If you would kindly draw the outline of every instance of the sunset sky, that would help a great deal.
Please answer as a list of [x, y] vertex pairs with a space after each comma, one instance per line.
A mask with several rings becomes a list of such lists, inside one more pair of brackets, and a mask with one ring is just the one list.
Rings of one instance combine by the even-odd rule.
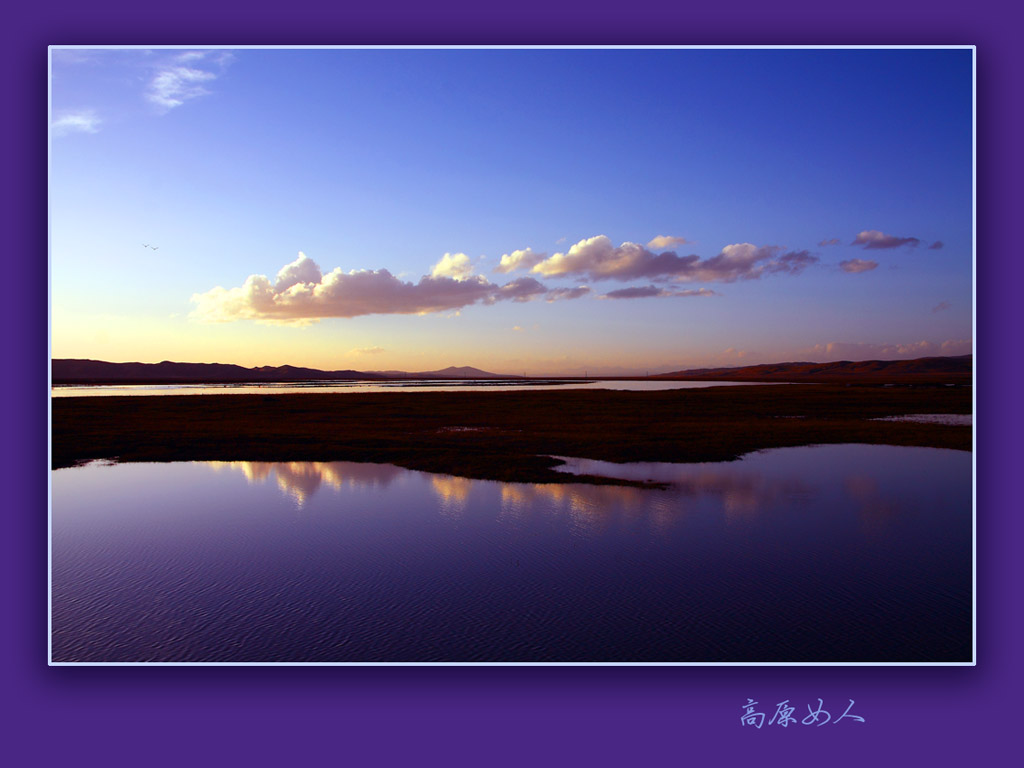
[[464, 364], [510, 374], [624, 374], [796, 360], [889, 359], [972, 352], [972, 50], [443, 50], [69, 49], [51, 48], [50, 192], [51, 356], [149, 362], [164, 360], [367, 370], [427, 370]]

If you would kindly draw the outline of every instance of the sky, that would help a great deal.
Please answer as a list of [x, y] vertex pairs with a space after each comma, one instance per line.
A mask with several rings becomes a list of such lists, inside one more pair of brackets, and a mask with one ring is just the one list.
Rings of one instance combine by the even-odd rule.
[[897, 359], [972, 352], [973, 197], [972, 50], [449, 49], [50, 49], [50, 268], [52, 357], [149, 362], [166, 360], [342, 369], [421, 371], [468, 365], [501, 374], [627, 375], [786, 361]]

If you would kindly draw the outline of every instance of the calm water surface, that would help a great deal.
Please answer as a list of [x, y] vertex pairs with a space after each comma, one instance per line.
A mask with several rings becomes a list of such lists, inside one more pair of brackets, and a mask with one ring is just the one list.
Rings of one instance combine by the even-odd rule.
[[[151, 384], [129, 385], [64, 385], [51, 388], [52, 397], [67, 397], [133, 395], [145, 396], [195, 394], [263, 394], [387, 392], [444, 391], [493, 391], [575, 389], [583, 388], [640, 391], [655, 391], [723, 386], [751, 386], [765, 383], [756, 382], [665, 381], [659, 380], [622, 381], [610, 380], [542, 380], [519, 382], [505, 380], [483, 381], [408, 381], [372, 382], [347, 380], [297, 383], [223, 384]], [[782, 383], [768, 383], [775, 387]]]
[[362, 463], [200, 463], [93, 465], [52, 472], [52, 659], [64, 661], [970, 661], [972, 654], [972, 478], [970, 453], [932, 449], [844, 445], [768, 450], [731, 463], [617, 465], [569, 459], [565, 470], [665, 482], [666, 490], [576, 484], [536, 485], [477, 481]]

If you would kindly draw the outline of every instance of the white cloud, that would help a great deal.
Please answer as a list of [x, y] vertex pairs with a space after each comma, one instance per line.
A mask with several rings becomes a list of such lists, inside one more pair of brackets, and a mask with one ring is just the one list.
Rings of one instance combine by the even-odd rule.
[[85, 133], [97, 133], [102, 121], [96, 114], [94, 110], [82, 110], [78, 111], [63, 112], [51, 123], [51, 129], [54, 136], [60, 136], [78, 132]]
[[473, 270], [473, 266], [468, 256], [463, 253], [449, 254], [451, 253], [445, 253], [441, 260], [434, 266], [431, 272], [431, 277], [448, 277], [458, 280], [467, 280], [472, 274]]
[[278, 272], [274, 287], [276, 291], [282, 292], [296, 284], [317, 283], [321, 281], [322, 274], [317, 264], [303, 253], [299, 252], [298, 257], [295, 261], [285, 266]]
[[663, 279], [681, 282], [730, 282], [740, 279], [754, 279], [770, 273], [797, 274], [806, 267], [817, 262], [818, 258], [805, 251], [781, 253], [782, 249], [777, 246], [757, 246], [747, 243], [726, 246], [719, 254], [703, 261], [696, 255], [680, 256], [673, 252], [655, 253], [639, 244], [626, 242], [616, 247], [607, 236], [600, 235], [579, 241], [564, 253], [557, 253], [535, 264], [532, 268], [532, 272], [550, 277], [586, 275], [591, 280], [614, 279], [624, 281], [639, 279]]
[[350, 354], [357, 355], [374, 355], [383, 353], [386, 351], [384, 348], [377, 346], [372, 347], [356, 348], [350, 350]]
[[200, 84], [216, 78], [213, 73], [193, 68], [179, 66], [160, 71], [151, 81], [147, 97], [151, 102], [166, 110], [180, 106], [187, 100], [210, 93]]
[[160, 66], [148, 85], [146, 98], [164, 112], [180, 106], [187, 101], [209, 93], [204, 84], [216, 79], [233, 58], [230, 53], [219, 51], [189, 51], [180, 54]]
[[200, 61], [207, 57], [207, 51], [198, 50], [196, 51], [188, 51], [181, 54], [176, 57], [176, 61], [182, 64]]
[[583, 274], [589, 274], [592, 279], [605, 279], [611, 277], [626, 279], [651, 275], [646, 274], [652, 259], [659, 258], [639, 245], [627, 242], [616, 248], [607, 236], [599, 235], [576, 242], [566, 253], [556, 253], [549, 257], [538, 262], [532, 267], [532, 271], [547, 276], [557, 276]]
[[648, 248], [654, 250], [661, 250], [687, 244], [691, 242], [682, 237], [660, 235], [653, 238], [647, 245]]
[[499, 265], [493, 270], [497, 273], [505, 274], [520, 268], [531, 268], [545, 259], [547, 255], [546, 253], [535, 253], [529, 248], [519, 250], [515, 250], [510, 254], [506, 254], [501, 257]]
[[491, 304], [505, 300], [524, 302], [547, 293], [547, 288], [532, 277], [523, 277], [502, 286], [490, 282], [482, 276], [455, 278], [447, 276], [424, 276], [416, 283], [402, 281], [386, 270], [354, 270], [347, 273], [338, 268], [324, 275], [313, 260], [301, 253], [297, 259], [280, 270], [274, 283], [264, 275], [251, 275], [241, 286], [228, 289], [219, 286], [191, 297], [195, 307], [192, 317], [207, 322], [228, 322], [247, 319], [268, 323], [303, 325], [325, 318], [336, 317], [346, 318], [372, 314], [422, 314], [448, 312], [479, 303]]

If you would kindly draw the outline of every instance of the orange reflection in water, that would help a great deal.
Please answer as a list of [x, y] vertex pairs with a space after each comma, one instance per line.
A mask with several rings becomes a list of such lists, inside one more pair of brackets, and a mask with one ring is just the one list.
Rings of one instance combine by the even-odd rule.
[[540, 509], [552, 514], [563, 514], [569, 516], [575, 530], [581, 534], [597, 533], [602, 530], [615, 518], [647, 518], [655, 507], [663, 510], [664, 505], [659, 503], [662, 494], [655, 491], [626, 486], [573, 484], [503, 484], [501, 491], [501, 516], [511, 520], [525, 521], [530, 514], [536, 514]]
[[447, 475], [436, 475], [431, 477], [431, 485], [439, 500], [441, 513], [447, 517], [460, 517], [465, 513], [470, 492], [475, 482], [471, 479]]
[[[815, 489], [797, 480], [740, 471], [739, 465], [621, 465], [570, 459], [569, 466], [577, 473], [655, 480], [669, 485], [668, 490], [582, 483], [552, 484], [497, 483], [499, 496], [498, 518], [510, 524], [521, 524], [538, 515], [566, 515], [576, 533], [585, 536], [599, 533], [612, 525], [639, 525], [665, 535], [704, 499], [717, 498], [727, 523], [752, 520], [764, 507], [782, 497], [797, 502], [813, 497]], [[399, 478], [420, 475], [429, 479], [429, 487], [436, 496], [441, 516], [452, 519], [462, 518], [473, 508], [469, 500], [475, 488], [496, 485], [489, 481], [481, 481], [450, 475], [432, 475], [410, 471], [393, 465], [352, 462], [235, 462], [206, 462], [212, 469], [240, 471], [252, 485], [273, 480], [301, 509], [324, 484], [338, 491], [346, 487], [363, 489], [387, 486]], [[872, 491], [853, 482], [848, 489], [850, 495], [864, 500], [865, 511], [870, 521]]]
[[351, 462], [255, 462], [247, 461], [225, 462], [212, 461], [205, 464], [216, 470], [227, 469], [241, 471], [251, 484], [267, 482], [273, 473], [280, 489], [293, 498], [300, 507], [324, 484], [340, 491], [343, 487], [360, 488], [383, 487], [389, 485], [393, 480], [406, 471], [394, 465]]

